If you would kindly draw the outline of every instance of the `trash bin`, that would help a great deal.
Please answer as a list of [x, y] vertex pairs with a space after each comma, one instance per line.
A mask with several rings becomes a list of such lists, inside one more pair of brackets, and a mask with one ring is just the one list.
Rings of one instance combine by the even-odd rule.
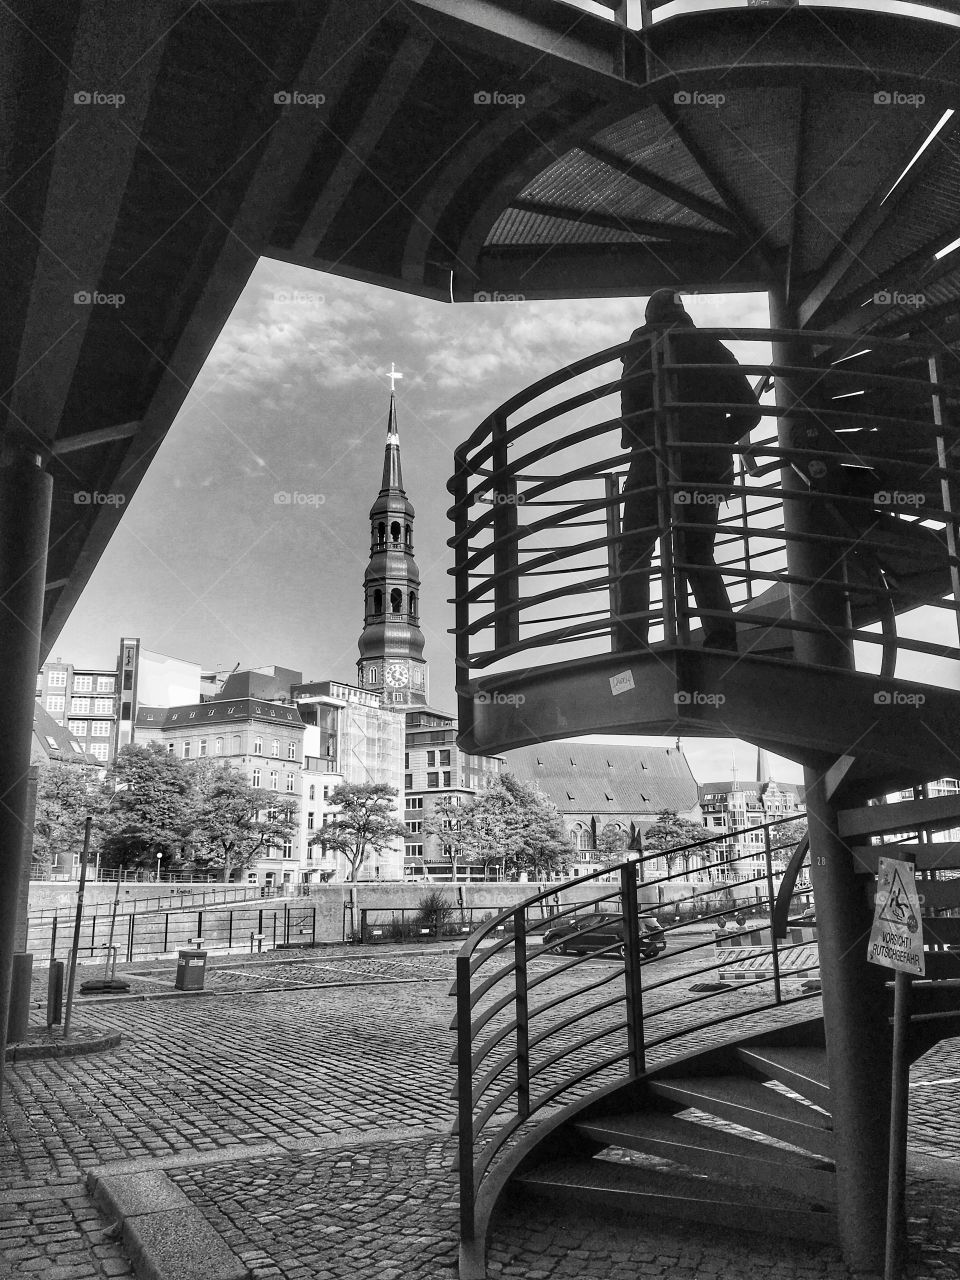
[[205, 972], [207, 952], [200, 950], [179, 950], [175, 985], [175, 989], [188, 991], [204, 989]]

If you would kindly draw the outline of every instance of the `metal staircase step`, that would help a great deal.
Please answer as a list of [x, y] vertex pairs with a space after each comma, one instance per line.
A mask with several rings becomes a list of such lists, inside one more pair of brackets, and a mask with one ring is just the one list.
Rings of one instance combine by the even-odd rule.
[[794, 1100], [775, 1090], [744, 1076], [725, 1075], [696, 1077], [663, 1077], [650, 1080], [649, 1088], [656, 1095], [709, 1113], [744, 1127], [832, 1159], [835, 1155], [831, 1117], [804, 1103]]
[[834, 1244], [837, 1239], [836, 1215], [831, 1209], [769, 1188], [732, 1186], [702, 1177], [669, 1173], [600, 1159], [565, 1159], [549, 1162], [514, 1177], [512, 1185], [552, 1201], [569, 1200], [580, 1207], [589, 1204], [609, 1211], [677, 1218], [740, 1230], [749, 1230]]
[[646, 1111], [629, 1114], [606, 1116], [573, 1123], [577, 1132], [597, 1142], [660, 1157], [701, 1173], [718, 1174], [729, 1182], [781, 1187], [832, 1205], [836, 1194], [835, 1170], [832, 1162], [742, 1136], [714, 1126], [694, 1122], [663, 1112]]
[[[850, 847], [857, 873], [877, 874], [879, 857], [905, 858], [915, 860], [916, 871], [960, 869], [960, 842], [940, 840], [922, 844], [911, 842], [891, 844], [854, 844]], [[944, 885], [956, 885], [958, 881], [945, 881]]]
[[840, 836], [847, 837], [887, 834], [915, 831], [922, 826], [934, 830], [948, 828], [960, 824], [960, 794], [955, 794], [887, 804], [871, 805], [853, 809], [840, 810], [837, 815]]
[[771, 1079], [778, 1081], [803, 1097], [830, 1112], [831, 1108], [831, 1094], [827, 1069], [826, 1049], [813, 1047], [743, 1046], [737, 1049], [737, 1055], [742, 1061]]

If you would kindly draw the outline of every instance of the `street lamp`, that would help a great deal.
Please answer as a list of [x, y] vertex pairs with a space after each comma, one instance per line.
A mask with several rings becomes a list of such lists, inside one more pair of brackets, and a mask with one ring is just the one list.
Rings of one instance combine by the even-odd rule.
[[156, 880], [159, 885], [160, 879], [160, 867], [162, 856], [162, 848], [157, 855], [157, 865]]

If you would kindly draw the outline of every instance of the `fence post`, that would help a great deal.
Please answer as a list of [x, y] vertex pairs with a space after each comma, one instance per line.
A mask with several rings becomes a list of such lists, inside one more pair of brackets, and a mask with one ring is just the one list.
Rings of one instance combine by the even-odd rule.
[[623, 907], [625, 986], [629, 1059], [633, 1075], [640, 1075], [645, 1069], [645, 1040], [643, 1020], [642, 979], [642, 964], [639, 940], [639, 904], [635, 861], [620, 865], [621, 897]]
[[231, 910], [228, 914], [228, 952], [232, 947], [233, 921], [233, 911]]
[[515, 1000], [516, 1016], [517, 1076], [517, 1105], [519, 1117], [526, 1119], [530, 1114], [529, 1065], [529, 1035], [525, 909], [521, 904], [514, 913]]
[[272, 941], [273, 949], [275, 952], [277, 945], [277, 913], [275, 908], [273, 914], [273, 918]]
[[472, 1005], [470, 985], [470, 956], [458, 956], [456, 963], [458, 1117], [459, 1182], [460, 1186], [460, 1233], [463, 1240], [473, 1240], [475, 1236], [475, 1192], [473, 1112], [472, 1045]]
[[312, 908], [312, 929], [311, 946], [315, 948], [316, 944], [316, 904], [314, 904]]
[[168, 949], [169, 918], [169, 912], [165, 913], [164, 926], [164, 931], [163, 952], [166, 953]]
[[135, 913], [130, 915], [128, 923], [127, 956], [127, 962], [130, 963], [133, 959], [134, 933], [136, 916]]
[[771, 946], [775, 1000], [776, 1004], [780, 1004], [782, 999], [778, 944], [774, 919], [775, 901], [772, 867], [772, 856], [769, 826], [764, 826], [765, 859], [768, 901], [768, 915], [770, 923]]

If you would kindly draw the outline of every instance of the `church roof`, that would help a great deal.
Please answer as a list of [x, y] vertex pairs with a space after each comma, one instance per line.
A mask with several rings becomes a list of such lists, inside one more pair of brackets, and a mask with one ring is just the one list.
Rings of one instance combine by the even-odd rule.
[[693, 810], [698, 804], [698, 787], [683, 753], [675, 748], [606, 745], [554, 742], [521, 748], [503, 753], [506, 770], [527, 781], [535, 783], [562, 812], [580, 811], [601, 814], [655, 815], [666, 809], [682, 814]]

